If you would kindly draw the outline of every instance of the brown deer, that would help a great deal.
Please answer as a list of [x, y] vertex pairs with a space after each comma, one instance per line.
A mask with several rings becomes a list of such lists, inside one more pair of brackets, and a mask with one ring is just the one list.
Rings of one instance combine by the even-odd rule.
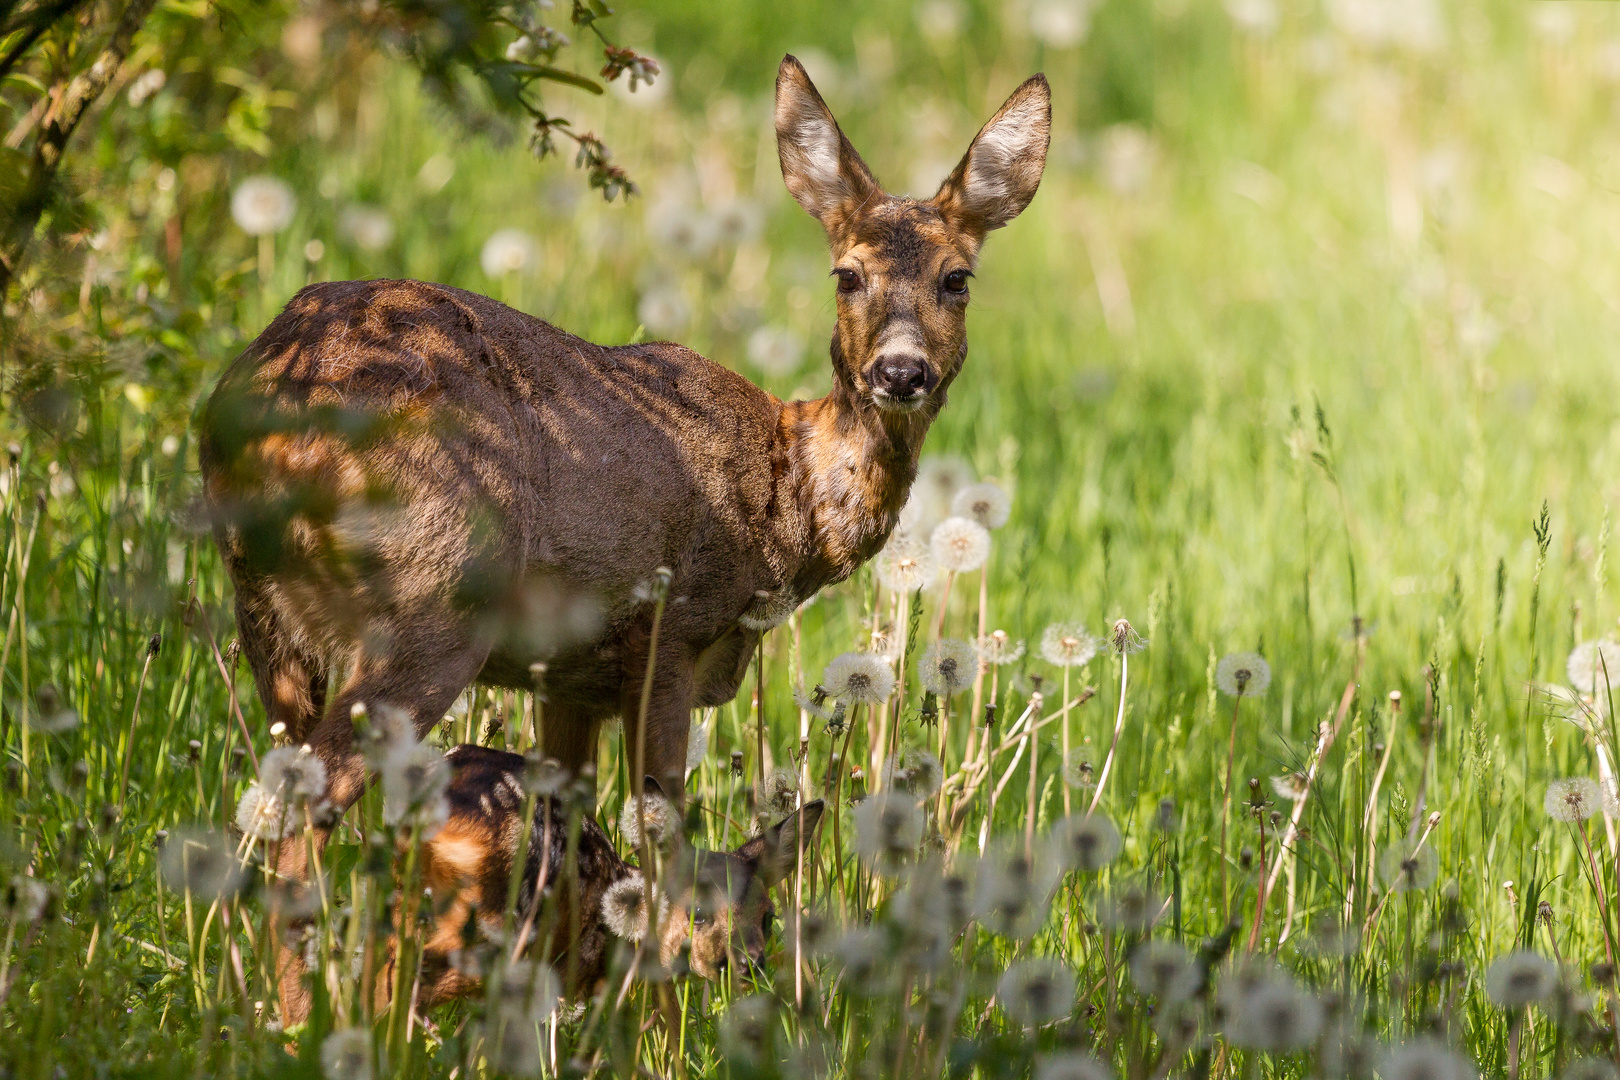
[[[984, 236], [1019, 214], [1037, 192], [1050, 132], [1050, 90], [1039, 74], [1021, 85], [976, 136], [959, 165], [928, 201], [887, 195], [842, 132], [800, 64], [787, 56], [777, 73], [775, 125], [786, 187], [826, 228], [837, 282], [837, 323], [831, 343], [833, 391], [820, 401], [783, 401], [675, 343], [598, 346], [480, 295], [417, 281], [333, 282], [306, 287], [225, 372], [201, 415], [201, 467], [216, 538], [236, 590], [238, 634], [270, 721], [313, 748], [329, 769], [329, 798], [342, 810], [360, 796], [367, 770], [352, 741], [351, 706], [391, 703], [410, 711], [419, 735], [431, 729], [469, 683], [531, 689], [533, 663], [546, 663], [543, 750], [573, 770], [594, 757], [600, 722], [617, 714], [645, 749], [646, 770], [680, 799], [690, 709], [734, 698], [760, 635], [824, 586], [845, 579], [884, 545], [906, 500], [924, 438], [965, 358], [968, 285]], [[661, 567], [671, 570], [642, 731], [638, 731], [655, 608], [646, 587]], [[302, 874], [302, 845], [285, 845], [283, 872]]]
[[[419, 1002], [423, 1009], [475, 991], [480, 984], [455, 955], [487, 925], [501, 926], [522, 838], [524, 757], [471, 744], [450, 749], [449, 819], [422, 847], [424, 881], [433, 891], [437, 910], [424, 944]], [[825, 804], [815, 799], [729, 853], [682, 847], [670, 854], [658, 889], [669, 905], [656, 920], [659, 940], [654, 955], [667, 967], [683, 952], [693, 973], [715, 979], [738, 966], [761, 966], [774, 916], [769, 890], [793, 871], [799, 851], [811, 843]], [[568, 865], [568, 816], [561, 799], [538, 799], [516, 904], [520, 924], [537, 909], [536, 886], [551, 890], [558, 907], [549, 943], [534, 942], [560, 973], [574, 977], [564, 991], [575, 997], [591, 995], [605, 976], [614, 935], [625, 936], [604, 903], [636, 903], [644, 926], [646, 903], [639, 870], [619, 857], [606, 833], [589, 814], [583, 815], [574, 852], [578, 889], [558, 888]], [[661, 798], [662, 789], [649, 779], [644, 793]]]

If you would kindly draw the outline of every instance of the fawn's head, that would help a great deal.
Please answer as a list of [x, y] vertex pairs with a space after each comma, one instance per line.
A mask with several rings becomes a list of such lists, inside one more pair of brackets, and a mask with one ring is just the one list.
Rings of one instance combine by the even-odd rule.
[[858, 397], [889, 413], [936, 412], [966, 355], [965, 314], [969, 296], [968, 284], [985, 234], [1015, 218], [1033, 198], [1042, 175], [1050, 131], [1050, 92], [1044, 76], [1036, 75], [1018, 87], [974, 139], [960, 163], [930, 200], [895, 197], [884, 192], [840, 128], [798, 60], [788, 55], [780, 65], [776, 90], [775, 122], [781, 168], [789, 191], [827, 230], [837, 284], [838, 323], [833, 342], [834, 376]]
[[823, 813], [824, 803], [816, 799], [730, 852], [682, 848], [669, 861], [663, 887], [670, 902], [668, 914], [661, 916], [660, 961], [667, 965], [685, 947], [692, 972], [712, 980], [744, 967], [757, 967], [762, 963], [775, 916], [769, 890], [794, 870], [800, 849], [809, 845]]

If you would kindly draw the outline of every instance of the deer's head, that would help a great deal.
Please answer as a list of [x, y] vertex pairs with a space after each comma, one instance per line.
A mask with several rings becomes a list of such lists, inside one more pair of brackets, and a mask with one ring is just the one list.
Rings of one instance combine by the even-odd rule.
[[684, 947], [693, 973], [711, 980], [743, 967], [757, 967], [762, 963], [775, 916], [769, 890], [794, 870], [801, 846], [808, 848], [823, 812], [824, 803], [816, 799], [729, 853], [683, 848], [671, 857], [662, 886], [671, 903], [667, 915], [661, 915], [660, 960], [667, 966]]
[[935, 413], [966, 355], [965, 316], [972, 274], [984, 236], [1017, 216], [1033, 198], [1043, 171], [1050, 130], [1050, 92], [1044, 76], [1037, 75], [1020, 85], [973, 140], [962, 160], [930, 200], [895, 197], [885, 193], [840, 128], [799, 61], [788, 55], [780, 65], [776, 91], [775, 122], [781, 166], [788, 191], [823, 225], [829, 240], [837, 286], [838, 320], [832, 347], [835, 376], [854, 396], [889, 414]]

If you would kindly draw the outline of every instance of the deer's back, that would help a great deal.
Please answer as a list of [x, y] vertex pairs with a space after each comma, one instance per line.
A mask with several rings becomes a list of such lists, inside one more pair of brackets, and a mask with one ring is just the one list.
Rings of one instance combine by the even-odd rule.
[[[693, 638], [722, 633], [756, 590], [791, 571], [792, 552], [774, 542], [784, 508], [771, 505], [778, 464], [771, 459], [780, 403], [740, 376], [680, 346], [664, 343], [611, 347], [595, 345], [491, 299], [450, 287], [411, 281], [332, 282], [305, 288], [228, 369], [205, 411], [203, 461], [208, 493], [216, 505], [239, 505], [315, 490], [329, 506], [382, 505], [364, 521], [370, 565], [389, 567], [406, 581], [389, 599], [465, 593], [470, 575], [485, 584], [490, 602], [500, 601], [523, 576], [551, 575], [599, 604], [607, 637], [637, 609], [634, 591], [659, 566], [728, 566], [726, 578], [698, 583], [687, 618]], [[323, 524], [335, 527], [338, 546], [354, 538], [312, 512], [309, 526], [291, 537], [313, 555], [321, 545]], [[235, 533], [225, 545], [239, 580], [254, 567]]]

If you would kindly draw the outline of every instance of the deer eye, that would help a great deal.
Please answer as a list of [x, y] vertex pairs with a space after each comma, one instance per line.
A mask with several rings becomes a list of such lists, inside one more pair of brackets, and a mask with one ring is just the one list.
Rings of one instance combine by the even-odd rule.
[[834, 271], [838, 279], [838, 290], [843, 293], [852, 293], [860, 287], [860, 276], [856, 271], [845, 268], [839, 268]]
[[969, 276], [968, 272], [964, 270], [954, 270], [944, 276], [943, 281], [943, 286], [946, 291], [951, 293], [960, 294], [967, 291], [967, 280]]

